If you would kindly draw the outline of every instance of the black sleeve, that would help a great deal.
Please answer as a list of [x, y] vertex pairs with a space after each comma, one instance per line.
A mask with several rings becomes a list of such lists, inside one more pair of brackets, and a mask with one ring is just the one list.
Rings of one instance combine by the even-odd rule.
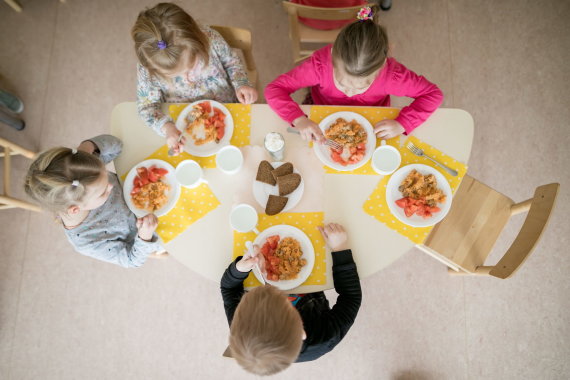
[[362, 292], [356, 265], [353, 259], [351, 250], [343, 250], [345, 251], [332, 252], [333, 264], [333, 278], [335, 289], [339, 295], [335, 304], [328, 315], [330, 324], [334, 325], [334, 330], [340, 333], [340, 340], [344, 337], [354, 322], [360, 307], [362, 299]]
[[244, 289], [243, 282], [250, 273], [244, 273], [237, 270], [236, 265], [237, 262], [243, 258], [239, 256], [231, 263], [222, 276], [220, 286], [225, 312], [230, 326], [235, 311], [244, 293]]

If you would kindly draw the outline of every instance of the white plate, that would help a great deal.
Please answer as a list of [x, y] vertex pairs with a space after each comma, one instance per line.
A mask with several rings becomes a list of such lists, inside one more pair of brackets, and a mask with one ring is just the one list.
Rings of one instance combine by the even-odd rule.
[[[265, 209], [269, 196], [270, 195], [279, 195], [279, 189], [277, 185], [273, 186], [269, 184], [254, 180], [253, 185], [253, 193], [256, 200], [263, 209]], [[301, 183], [291, 194], [287, 195], [288, 201], [285, 207], [281, 212], [285, 212], [291, 209], [297, 205], [301, 199], [304, 191], [304, 182], [301, 175]], [[280, 162], [272, 162], [271, 164], [274, 169], [278, 167], [284, 163]], [[300, 174], [295, 167], [294, 168], [294, 173]]]
[[367, 133], [367, 139], [365, 155], [362, 160], [355, 164], [351, 164], [344, 166], [333, 161], [331, 157], [331, 148], [327, 145], [313, 144], [314, 150], [318, 158], [326, 165], [338, 171], [349, 171], [357, 169], [367, 163], [370, 159], [376, 147], [376, 138], [371, 123], [363, 116], [357, 113], [345, 111], [334, 113], [324, 118], [319, 124], [319, 126], [324, 133], [338, 118], [343, 118], [349, 122], [355, 120], [364, 127]]
[[[279, 235], [281, 240], [287, 237], [291, 237], [299, 241], [303, 253], [301, 257], [307, 260], [307, 264], [303, 266], [297, 278], [292, 280], [271, 281], [265, 280], [268, 283], [282, 290], [289, 290], [297, 287], [304, 283], [305, 281], [311, 273], [314, 265], [315, 259], [314, 249], [312, 243], [305, 233], [299, 229], [288, 225], [276, 225], [268, 228], [261, 232], [256, 238], [253, 243], [259, 245], [260, 250], [268, 236]], [[254, 266], [253, 272], [257, 279], [261, 282], [262, 276]]]
[[[452, 193], [451, 188], [446, 178], [435, 168], [421, 164], [411, 164], [401, 168], [391, 175], [386, 188], [386, 200], [389, 208], [392, 213], [397, 219], [406, 224], [415, 227], [426, 227], [434, 225], [442, 220], [450, 210], [452, 202]], [[413, 169], [424, 175], [433, 174], [436, 178], [438, 187], [443, 191], [446, 196], [446, 201], [437, 205], [442, 211], [433, 214], [431, 218], [426, 219], [415, 214], [410, 217], [406, 217], [404, 210], [395, 204], [395, 201], [404, 197], [398, 188], [402, 182]]]
[[[188, 105], [180, 114], [176, 122], [176, 128], [181, 131], [186, 138], [186, 143], [184, 149], [187, 152], [195, 156], [202, 157], [206, 157], [214, 155], [223, 147], [229, 144], [233, 133], [234, 125], [232, 116], [228, 109], [222, 104], [213, 100], [199, 100]], [[221, 109], [226, 116], [225, 121], [225, 132], [224, 136], [219, 143], [211, 142], [199, 146], [195, 145], [193, 139], [186, 131], [187, 122], [186, 121], [186, 117], [194, 105], [207, 101], [210, 102], [211, 106]]]
[[132, 168], [127, 175], [123, 184], [123, 195], [126, 203], [130, 210], [138, 217], [142, 217], [150, 213], [144, 209], [140, 209], [134, 206], [130, 194], [134, 186], [133, 181], [137, 173], [136, 169], [143, 166], [148, 168], [154, 165], [159, 168], [163, 168], [168, 170], [168, 174], [164, 178], [164, 182], [170, 185], [170, 189], [168, 192], [168, 202], [162, 207], [153, 213], [158, 217], [167, 214], [176, 204], [179, 198], [181, 191], [180, 186], [176, 179], [174, 167], [165, 161], [156, 159], [150, 159], [139, 163]]

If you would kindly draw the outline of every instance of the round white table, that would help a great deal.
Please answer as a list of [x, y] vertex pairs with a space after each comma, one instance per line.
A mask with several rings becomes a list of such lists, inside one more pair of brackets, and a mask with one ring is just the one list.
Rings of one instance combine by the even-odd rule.
[[[307, 212], [324, 211], [325, 222], [336, 222], [344, 225], [348, 232], [350, 245], [361, 278], [374, 274], [389, 265], [414, 247], [414, 243], [376, 220], [364, 212], [362, 205], [380, 180], [381, 176], [326, 174], [306, 141], [302, 141], [298, 135], [285, 132], [288, 124], [282, 120], [265, 104], [256, 104], [251, 106], [251, 127], [250, 146], [242, 148], [245, 158], [244, 168], [234, 176], [225, 175], [219, 169], [205, 169], [205, 177], [221, 205], [188, 227], [185, 231], [164, 246], [172, 256], [191, 269], [207, 278], [217, 282], [232, 259], [233, 243], [233, 233], [229, 223], [229, 212], [235, 204], [246, 202], [256, 207], [259, 213], [264, 211], [254, 200], [251, 189], [259, 159], [269, 159], [262, 148], [265, 135], [272, 131], [278, 131], [284, 136], [286, 143], [285, 159], [301, 169], [305, 183], [304, 199], [289, 212]], [[439, 109], [423, 124], [413, 131], [413, 135], [463, 163], [468, 163], [473, 141], [473, 120], [468, 112], [457, 109]], [[164, 138], [157, 135], [139, 119], [135, 102], [120, 103], [114, 108], [111, 118], [111, 133], [122, 140], [124, 144], [122, 154], [113, 162], [120, 177], [164, 144]], [[289, 292], [306, 293], [333, 288], [331, 252], [327, 252], [327, 284], [315, 286], [302, 286]], [[305, 113], [309, 115], [311, 106], [302, 106]], [[164, 104], [164, 111], [167, 112], [168, 104]]]

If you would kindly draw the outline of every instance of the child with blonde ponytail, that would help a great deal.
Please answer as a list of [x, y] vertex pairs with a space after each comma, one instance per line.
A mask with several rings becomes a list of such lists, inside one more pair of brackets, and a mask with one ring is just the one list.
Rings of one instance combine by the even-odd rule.
[[170, 117], [162, 113], [161, 104], [165, 102], [178, 103], [191, 102], [202, 99], [210, 99], [225, 103], [240, 102], [246, 104], [255, 102], [258, 96], [257, 92], [251, 85], [240, 59], [218, 32], [205, 25], [198, 25], [190, 15], [177, 5], [170, 3], [161, 3], [140, 13], [130, 33], [135, 43], [135, 51], [139, 62], [138, 66], [137, 103], [139, 114], [143, 121], [158, 134], [165, 137], [168, 145], [175, 153], [179, 153], [184, 145], [184, 140]]
[[121, 187], [116, 174], [106, 171], [105, 166], [121, 153], [122, 143], [117, 138], [107, 135], [101, 135], [81, 143], [77, 149], [60, 147], [50, 149], [40, 154], [29, 167], [24, 186], [26, 193], [46, 209], [54, 212], [61, 222], [68, 239], [78, 252], [96, 259], [126, 267], [137, 267], [143, 264], [150, 254], [163, 250], [154, 231], [157, 226], [157, 217], [151, 214], [139, 219], [129, 210], [124, 201]]

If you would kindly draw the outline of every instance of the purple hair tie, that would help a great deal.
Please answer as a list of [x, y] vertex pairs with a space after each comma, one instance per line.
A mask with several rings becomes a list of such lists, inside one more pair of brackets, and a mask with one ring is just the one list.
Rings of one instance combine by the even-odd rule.
[[165, 49], [167, 47], [167, 43], [165, 41], [161, 40], [159, 40], [157, 44], [158, 49], [161, 50]]

